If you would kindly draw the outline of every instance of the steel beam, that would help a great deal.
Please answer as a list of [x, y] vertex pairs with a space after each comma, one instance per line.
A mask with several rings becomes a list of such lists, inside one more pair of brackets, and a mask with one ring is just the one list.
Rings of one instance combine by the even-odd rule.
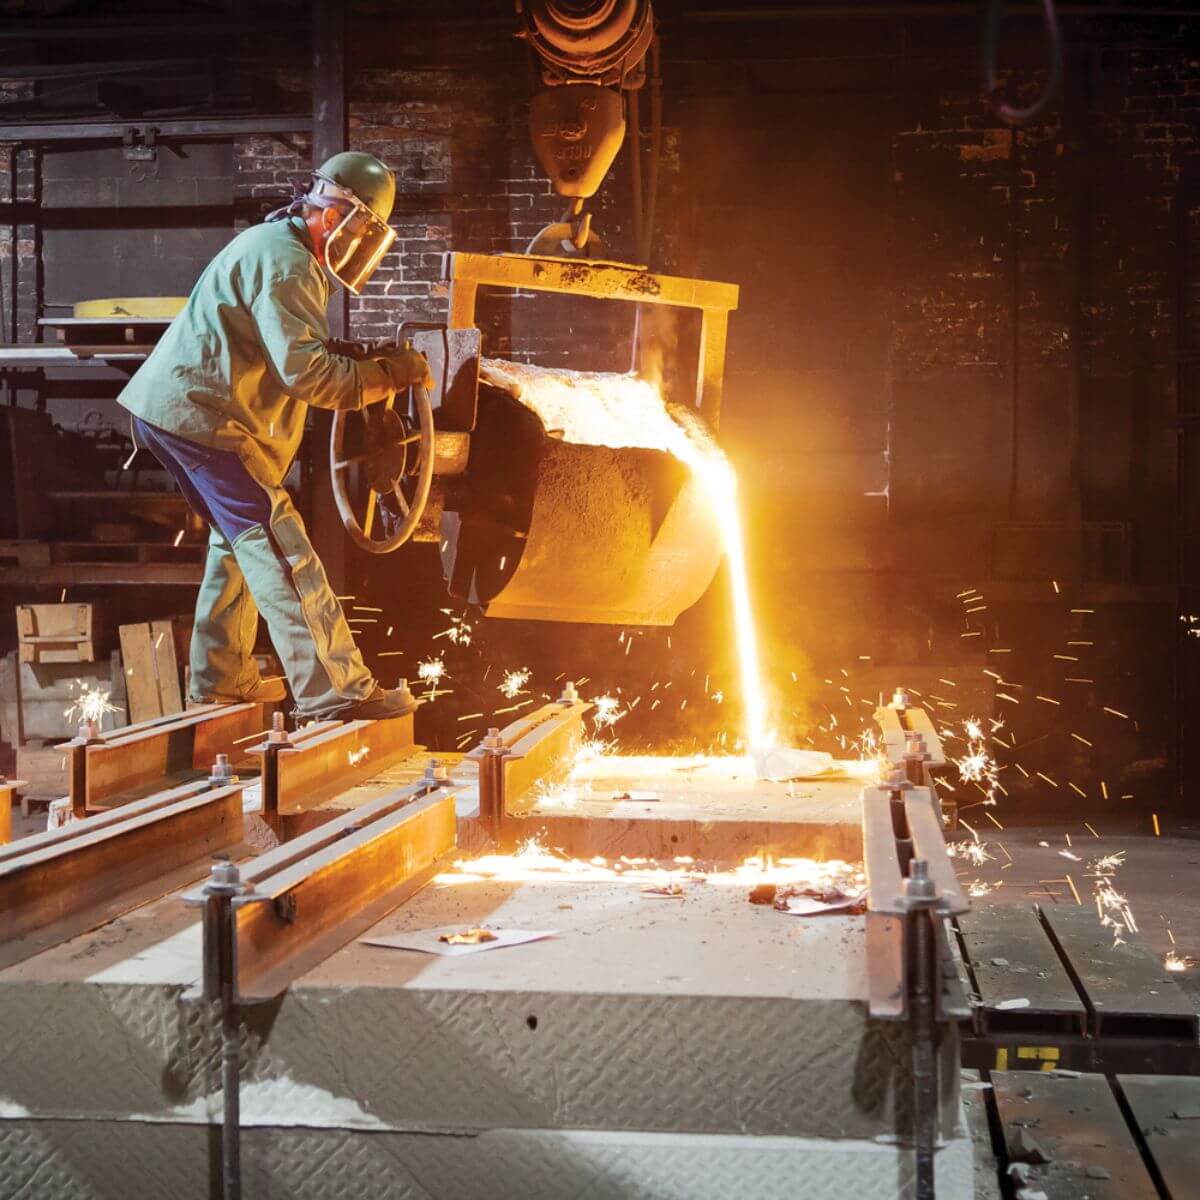
[[183, 781], [200, 773], [207, 776], [219, 754], [235, 755], [239, 743], [264, 729], [264, 706], [255, 702], [232, 705], [204, 705], [176, 715], [157, 718], [86, 738], [77, 738], [63, 746], [71, 758], [70, 795], [73, 811], [78, 815], [123, 802], [122, 798]]
[[902, 890], [902, 875], [892, 814], [891, 792], [881, 787], [868, 787], [862, 791], [862, 825], [864, 869], [867, 879], [869, 901], [865, 921], [869, 1005], [873, 1016], [898, 1019], [904, 1015], [907, 986], [907, 964], [903, 949], [903, 917], [897, 909]]
[[262, 760], [263, 812], [266, 819], [304, 813], [417, 752], [413, 737], [413, 713], [399, 718], [383, 721], [322, 722], [295, 733], [285, 741], [263, 743], [248, 752]]
[[83, 121], [63, 122], [47, 121], [8, 125], [0, 129], [0, 141], [5, 143], [52, 142], [94, 140], [122, 140], [130, 130], [143, 137], [152, 130], [157, 140], [176, 138], [226, 138], [244, 135], [284, 133], [307, 133], [313, 129], [313, 120], [307, 113], [280, 116], [141, 119], [122, 121]]
[[474, 325], [474, 291], [480, 285], [711, 310], [725, 314], [738, 307], [739, 286], [735, 284], [651, 273], [640, 267], [613, 262], [506, 254], [490, 255], [452, 251], [444, 256], [443, 277], [451, 286], [450, 328], [464, 328]]
[[[315, 965], [358, 936], [425, 884], [456, 846], [455, 796], [437, 782], [424, 781], [396, 790], [356, 810], [347, 813], [258, 858], [240, 873], [240, 882], [250, 889], [232, 900], [236, 918], [233, 963], [238, 1001], [270, 999]], [[208, 904], [202, 888], [183, 897], [191, 904]], [[216, 957], [205, 948], [206, 971], [216, 970]], [[206, 978], [206, 994], [216, 994], [218, 981]]]
[[212, 854], [239, 846], [243, 836], [242, 786], [236, 784], [214, 788], [203, 780], [125, 804], [118, 809], [0, 847], [0, 967], [5, 967], [110, 920], [144, 902], [167, 893], [202, 875]]
[[499, 840], [509, 819], [535, 808], [540, 793], [568, 776], [584, 738], [583, 718], [593, 705], [579, 699], [571, 684], [562, 697], [515, 721], [501, 730], [490, 730], [484, 741], [465, 756], [479, 763], [479, 817], [494, 839]]

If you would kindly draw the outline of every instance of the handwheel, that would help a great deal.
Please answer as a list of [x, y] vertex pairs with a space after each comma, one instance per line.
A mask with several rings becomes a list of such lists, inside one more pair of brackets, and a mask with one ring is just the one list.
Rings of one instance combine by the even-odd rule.
[[[360, 548], [372, 554], [391, 553], [411, 537], [422, 517], [430, 491], [434, 461], [434, 416], [429, 396], [422, 384], [409, 387], [407, 412], [399, 412], [394, 405], [396, 397], [361, 410], [361, 449], [348, 455], [346, 449], [349, 412], [335, 411], [330, 439], [330, 471], [335, 502], [347, 533]], [[367, 486], [365, 514], [360, 524], [351, 495], [351, 469], [358, 466]], [[372, 534], [378, 505], [388, 508], [384, 537], [376, 539]]]

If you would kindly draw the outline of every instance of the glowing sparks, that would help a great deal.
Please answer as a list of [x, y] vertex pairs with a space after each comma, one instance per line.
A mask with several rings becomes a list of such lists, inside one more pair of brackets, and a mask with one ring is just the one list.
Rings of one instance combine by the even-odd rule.
[[497, 689], [508, 699], [514, 699], [523, 692], [531, 677], [531, 672], [526, 668], [506, 671], [504, 677]]
[[475, 859], [455, 861], [451, 870], [438, 875], [433, 882], [440, 885], [459, 885], [488, 880], [509, 883], [621, 883], [665, 887], [690, 882], [726, 887], [747, 888], [766, 883], [779, 886], [838, 887], [848, 891], [861, 891], [866, 881], [860, 865], [837, 860], [821, 861], [808, 858], [773, 858], [769, 856], [750, 856], [734, 869], [707, 871], [698, 867], [689, 855], [665, 861], [641, 857], [575, 859], [551, 849], [535, 837], [522, 843], [514, 855], [485, 855]]
[[110, 703], [109, 698], [111, 693], [102, 689], [98, 686], [94, 687], [78, 682], [81, 690], [75, 700], [65, 711], [66, 718], [71, 721], [100, 723], [105, 714], [119, 711], [118, 707]]
[[977, 836], [974, 841], [951, 842], [947, 844], [947, 855], [952, 858], [962, 858], [974, 865], [978, 866], [994, 858], [987, 851], [987, 844], [979, 840]]
[[[988, 747], [988, 741], [979, 718], [972, 717], [963, 722], [967, 743], [967, 752], [963, 757], [953, 760], [962, 782], [976, 784], [985, 796], [985, 803], [995, 804], [995, 792], [998, 786], [998, 766]], [[994, 723], [994, 728], [1000, 727]]]
[[620, 705], [620, 701], [614, 696], [608, 694], [597, 697], [594, 703], [593, 722], [598, 729], [611, 727], [626, 714]]
[[1178, 952], [1173, 949], [1167, 952], [1164, 959], [1164, 966], [1166, 970], [1174, 972], [1182, 972], [1187, 970], [1190, 964], [1189, 960], [1184, 956], [1179, 955]]
[[347, 758], [349, 766], [355, 766], [367, 758], [370, 753], [370, 746], [363, 746], [355, 750], [348, 752]]
[[446, 693], [447, 689], [439, 689], [439, 685], [446, 677], [446, 667], [443, 657], [432, 657], [419, 663], [417, 669], [418, 680], [427, 685], [428, 689], [424, 694], [424, 698], [428, 700], [434, 700], [438, 695]]
[[450, 609], [441, 609], [443, 613], [450, 617], [451, 623], [447, 628], [434, 635], [435, 639], [444, 637], [456, 645], [466, 646], [471, 644], [473, 632], [473, 627], [464, 616], [455, 615]]

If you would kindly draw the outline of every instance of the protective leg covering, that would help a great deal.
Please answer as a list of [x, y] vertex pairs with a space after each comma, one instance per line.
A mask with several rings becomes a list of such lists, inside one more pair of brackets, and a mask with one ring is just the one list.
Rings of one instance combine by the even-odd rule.
[[224, 699], [234, 700], [252, 695], [259, 683], [260, 675], [253, 656], [258, 626], [258, 611], [229, 541], [214, 524], [211, 529], [203, 579], [198, 593], [190, 652], [190, 701]]
[[258, 524], [239, 535], [231, 547], [260, 612], [267, 623], [271, 640], [284, 665], [299, 714], [305, 717], [331, 716], [350, 704], [369, 697], [376, 683], [366, 666], [321, 564], [312, 547], [302, 521], [284, 488], [267, 489], [272, 503], [269, 531]]

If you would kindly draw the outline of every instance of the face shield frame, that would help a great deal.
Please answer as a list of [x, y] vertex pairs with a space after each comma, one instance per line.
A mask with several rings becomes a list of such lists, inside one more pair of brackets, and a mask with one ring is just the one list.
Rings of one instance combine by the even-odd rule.
[[332, 277], [357, 296], [396, 239], [397, 233], [354, 194], [352, 190], [317, 172], [306, 200], [323, 208], [350, 205], [342, 220], [327, 235], [324, 246], [325, 265]]

